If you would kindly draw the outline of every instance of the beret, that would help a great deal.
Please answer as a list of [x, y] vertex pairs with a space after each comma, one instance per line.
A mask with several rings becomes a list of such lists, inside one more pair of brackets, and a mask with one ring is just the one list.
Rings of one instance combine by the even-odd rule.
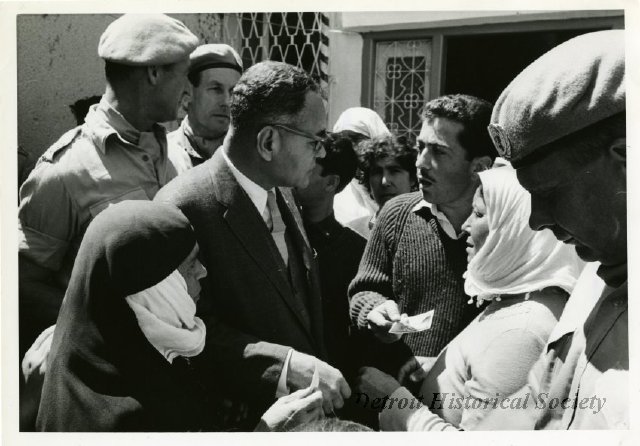
[[98, 47], [98, 54], [102, 59], [126, 65], [140, 66], [163, 65], [175, 63], [187, 57], [198, 45], [199, 39], [181, 22], [163, 14], [125, 14], [110, 24], [101, 36]]
[[190, 54], [189, 74], [196, 73], [211, 68], [230, 68], [242, 73], [243, 67], [242, 61], [238, 53], [230, 46], [226, 44], [206, 44], [198, 47]]
[[624, 30], [611, 30], [585, 34], [569, 40], [547, 52], [522, 71], [504, 90], [494, 106], [488, 130], [499, 154], [517, 167], [543, 154], [545, 146], [561, 138], [578, 131], [609, 117], [625, 111], [625, 85]]

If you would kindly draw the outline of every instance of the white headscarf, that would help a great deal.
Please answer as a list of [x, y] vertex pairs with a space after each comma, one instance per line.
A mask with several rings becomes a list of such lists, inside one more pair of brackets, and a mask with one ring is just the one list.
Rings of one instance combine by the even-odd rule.
[[340, 115], [333, 128], [333, 132], [335, 133], [347, 130], [353, 131], [361, 134], [371, 139], [382, 136], [390, 135], [390, 132], [379, 115], [375, 111], [368, 108], [360, 107], [353, 107], [346, 110]]
[[[378, 206], [364, 186], [354, 178], [345, 189], [336, 195], [334, 201], [334, 213], [337, 220], [344, 225], [351, 226], [353, 221], [364, 217], [371, 218], [378, 210]], [[353, 107], [346, 110], [340, 115], [333, 128], [333, 132], [339, 132], [347, 130], [359, 133], [371, 139], [391, 134], [379, 115], [372, 109], [361, 107]]]
[[131, 295], [126, 298], [127, 303], [134, 312], [141, 330], [149, 342], [171, 363], [176, 356], [193, 357], [202, 352], [205, 342], [206, 329], [202, 320], [195, 316], [196, 308], [195, 303], [187, 291], [187, 284], [179, 271], [175, 270], [166, 278], [154, 286], [138, 293]]
[[465, 274], [465, 292], [470, 296], [477, 296], [479, 303], [483, 300], [490, 300], [497, 295], [526, 293], [553, 286], [559, 287], [571, 294], [584, 263], [578, 257], [573, 247], [559, 242], [550, 230], [534, 231], [528, 225], [531, 202], [530, 195], [518, 182], [515, 171], [509, 165], [478, 173], [482, 184], [489, 228], [489, 232], [484, 243], [472, 259]]

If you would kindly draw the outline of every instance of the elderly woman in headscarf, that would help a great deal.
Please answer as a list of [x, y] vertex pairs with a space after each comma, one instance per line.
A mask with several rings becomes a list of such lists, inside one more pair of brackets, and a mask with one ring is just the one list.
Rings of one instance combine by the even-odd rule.
[[473, 430], [489, 411], [499, 408], [502, 400], [521, 388], [526, 382], [528, 373], [539, 357], [561, 314], [583, 266], [572, 247], [557, 241], [550, 230], [535, 232], [529, 228], [530, 195], [519, 185], [513, 168], [506, 166], [479, 173], [481, 184], [474, 197], [472, 214], [462, 227], [468, 232], [468, 266], [465, 276], [465, 292], [476, 299], [478, 304], [487, 301], [488, 305], [439, 355], [416, 394], [423, 397], [420, 408], [413, 395], [393, 378], [369, 367], [362, 372], [360, 390], [378, 396], [385, 395], [417, 403], [391, 407], [387, 404], [380, 417], [381, 428], [385, 430], [439, 430], [456, 429]]
[[[340, 115], [333, 128], [333, 132], [347, 137], [351, 140], [357, 154], [359, 154], [358, 145], [362, 141], [391, 135], [380, 116], [373, 110], [362, 107], [353, 107], [346, 110]], [[358, 179], [354, 178], [343, 190], [334, 197], [334, 213], [336, 218], [341, 224], [350, 227], [353, 221], [365, 217], [372, 218], [378, 210], [378, 205]]]
[[[173, 205], [142, 201], [128, 201], [111, 206], [94, 219], [84, 236], [54, 331], [36, 427], [46, 431], [165, 431], [214, 430], [216, 425], [203, 390], [191, 370], [189, 359], [199, 354], [204, 348], [206, 329], [204, 323], [197, 317], [195, 301], [200, 291], [200, 280], [207, 272], [197, 259], [198, 249], [194, 232], [185, 216]], [[321, 395], [314, 395], [310, 389], [304, 394], [315, 403], [300, 409], [311, 420], [321, 411]], [[262, 429], [276, 427], [296, 410], [287, 412], [282, 407], [264, 420]]]

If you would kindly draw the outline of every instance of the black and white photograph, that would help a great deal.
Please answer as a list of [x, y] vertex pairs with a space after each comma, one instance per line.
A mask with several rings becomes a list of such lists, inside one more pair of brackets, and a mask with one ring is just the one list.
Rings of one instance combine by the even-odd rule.
[[[419, 3], [378, 4], [217, 4], [198, 2], [2, 2], [3, 142], [2, 182], [2, 437], [5, 444], [188, 444], [354, 441], [384, 442], [475, 441], [494, 444], [588, 441], [598, 444], [632, 444], [639, 390], [628, 317], [628, 261], [637, 251], [627, 239], [627, 224], [640, 224], [626, 192], [638, 181], [626, 175], [627, 150], [637, 139], [638, 107], [626, 98], [638, 96], [638, 5], [636, 1], [586, 1], [560, 5], [544, 0], [540, 5], [501, 1], [490, 5]], [[569, 438], [532, 431], [578, 431]]]

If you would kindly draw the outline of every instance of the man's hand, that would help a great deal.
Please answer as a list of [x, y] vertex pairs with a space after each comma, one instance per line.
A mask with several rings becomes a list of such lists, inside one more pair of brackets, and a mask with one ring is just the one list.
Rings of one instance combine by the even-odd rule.
[[403, 385], [408, 387], [412, 384], [418, 383], [424, 380], [431, 369], [434, 365], [438, 357], [427, 357], [417, 356], [411, 358], [400, 368], [397, 379]]
[[358, 391], [367, 395], [370, 401], [374, 399], [387, 397], [394, 393], [397, 389], [401, 387], [400, 383], [391, 376], [373, 367], [364, 367], [360, 369], [356, 387]]
[[291, 356], [287, 378], [289, 388], [298, 389], [304, 388], [310, 385], [315, 370], [317, 369], [319, 377], [319, 388], [322, 393], [323, 399], [323, 407], [325, 414], [332, 414], [334, 410], [342, 408], [345, 400], [351, 396], [351, 390], [341, 372], [327, 363], [307, 354], [302, 353], [294, 350]]
[[298, 425], [310, 422], [323, 417], [323, 412], [322, 405], [323, 399], [322, 392], [311, 387], [307, 387], [279, 399], [264, 413], [254, 431], [287, 431]]
[[399, 340], [402, 335], [398, 333], [389, 333], [389, 329], [392, 327], [393, 323], [400, 320], [401, 316], [396, 302], [392, 300], [387, 300], [371, 310], [367, 315], [368, 325], [376, 337], [381, 341], [385, 343], [391, 343]]

